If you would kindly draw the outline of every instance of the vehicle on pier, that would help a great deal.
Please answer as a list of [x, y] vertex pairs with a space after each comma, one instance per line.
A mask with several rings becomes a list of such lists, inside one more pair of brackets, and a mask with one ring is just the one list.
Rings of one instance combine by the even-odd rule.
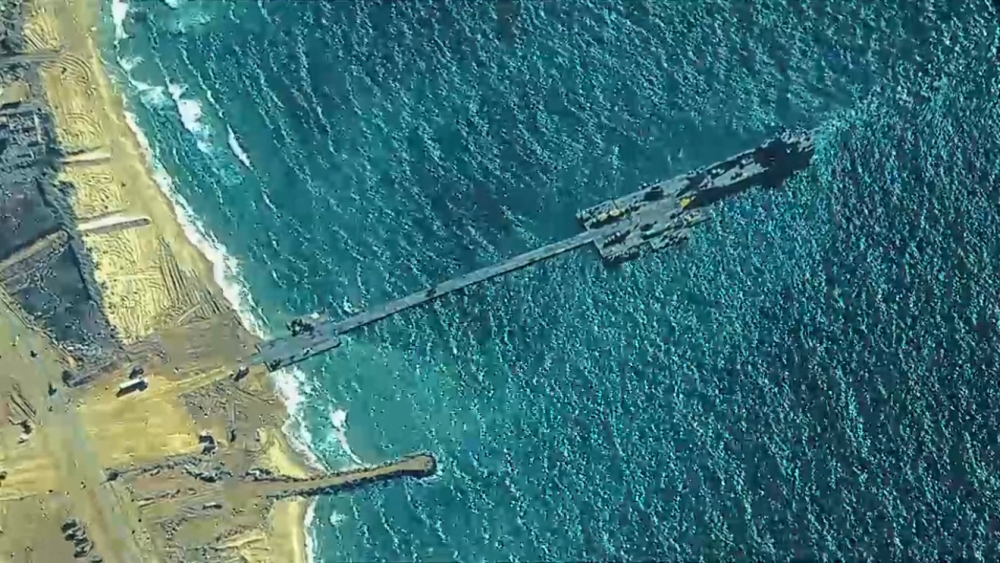
[[115, 396], [120, 397], [142, 391], [148, 388], [148, 380], [144, 377], [139, 377], [130, 379], [120, 384]]
[[294, 335], [312, 333], [317, 325], [328, 321], [329, 319], [326, 315], [318, 313], [311, 314], [293, 319], [286, 324], [288, 331]]

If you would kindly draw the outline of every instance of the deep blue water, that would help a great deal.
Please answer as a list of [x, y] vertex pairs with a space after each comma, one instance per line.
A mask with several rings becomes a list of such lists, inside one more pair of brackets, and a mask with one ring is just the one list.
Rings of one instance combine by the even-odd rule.
[[[576, 231], [575, 210], [754, 146], [781, 126], [824, 127], [816, 164], [779, 191], [749, 195], [723, 204], [686, 246], [609, 271], [587, 250], [384, 322], [303, 369], [312, 384], [305, 413], [316, 451], [334, 468], [351, 462], [334, 434], [330, 411], [347, 410], [350, 447], [366, 463], [424, 449], [440, 457], [442, 476], [431, 481], [398, 483], [319, 501], [314, 529], [319, 561], [683, 560], [746, 557], [754, 560], [966, 557], [993, 560], [1000, 554], [1000, 395], [997, 390], [1000, 121], [995, 54], [997, 19], [988, 2], [743, 2], [451, 1], [194, 0], [133, 2], [125, 39], [107, 55], [134, 62], [130, 98], [165, 167], [207, 227], [240, 261], [247, 286], [271, 327], [316, 309], [363, 308]], [[169, 83], [187, 86], [181, 98], [202, 104], [200, 126], [182, 124], [174, 99], [155, 89]], [[229, 126], [253, 167], [243, 166], [227, 144]]]

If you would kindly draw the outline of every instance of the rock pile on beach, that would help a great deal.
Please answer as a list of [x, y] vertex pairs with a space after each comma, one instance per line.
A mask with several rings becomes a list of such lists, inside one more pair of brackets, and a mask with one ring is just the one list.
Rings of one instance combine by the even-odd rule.
[[194, 464], [189, 463], [183, 465], [183, 470], [189, 475], [204, 482], [210, 483], [214, 483], [228, 477], [232, 477], [232, 472], [220, 465]]
[[270, 481], [277, 480], [278, 477], [274, 474], [274, 472], [266, 468], [253, 467], [246, 472], [245, 478], [252, 481]]
[[79, 559], [87, 558], [88, 563], [100, 563], [104, 560], [100, 555], [93, 553], [94, 545], [93, 541], [89, 538], [85, 527], [75, 518], [68, 518], [62, 526], [62, 531], [66, 540], [72, 542], [74, 546], [74, 558]]

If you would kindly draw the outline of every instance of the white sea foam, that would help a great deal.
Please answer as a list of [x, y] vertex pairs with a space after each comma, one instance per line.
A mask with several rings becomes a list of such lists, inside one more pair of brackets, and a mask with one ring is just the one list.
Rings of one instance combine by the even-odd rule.
[[164, 107], [167, 103], [168, 99], [164, 87], [154, 85], [135, 79], [129, 78], [130, 85], [134, 87], [143, 102], [148, 106], [156, 108]]
[[124, 28], [124, 23], [128, 14], [129, 8], [129, 4], [124, 0], [112, 0], [111, 12], [114, 29], [115, 46], [117, 46], [120, 41], [127, 38]]
[[315, 497], [310, 500], [305, 513], [303, 526], [305, 530], [305, 549], [307, 556], [307, 563], [314, 563], [316, 558], [316, 541], [314, 535], [314, 529], [312, 525], [315, 518], [315, 511], [317, 500]]
[[248, 168], [253, 169], [253, 167], [248, 155], [240, 144], [232, 128], [227, 125], [228, 137], [228, 144], [234, 155]]
[[347, 417], [347, 412], [342, 409], [336, 409], [331, 411], [331, 421], [334, 427], [343, 431], [346, 427]]
[[333, 511], [329, 519], [330, 526], [338, 527], [345, 521], [347, 520], [347, 516], [339, 512]]
[[[233, 308], [241, 322], [250, 332], [262, 339], [270, 336], [265, 324], [255, 312], [258, 308], [240, 276], [238, 261], [227, 252], [225, 247], [200, 222], [187, 202], [174, 188], [172, 180], [160, 162], [133, 114], [126, 110], [124, 118], [135, 135], [147, 158], [157, 184], [170, 202], [180, 225], [187, 238], [212, 264], [214, 280], [222, 290], [224, 296]], [[305, 423], [302, 410], [303, 390], [307, 384], [305, 375], [301, 370], [293, 368], [274, 372], [275, 385], [290, 415], [283, 428], [292, 446], [306, 461], [309, 465], [319, 470], [325, 470], [325, 466], [310, 448], [313, 438]]]
[[[182, 9], [178, 9], [176, 18], [171, 22], [167, 24], [168, 29], [175, 33], [185, 34], [192, 31], [197, 32], [212, 21], [211, 15], [205, 11], [204, 7], [198, 5]], [[178, 1], [178, 8], [182, 6]]]
[[209, 129], [202, 123], [203, 111], [201, 103], [197, 100], [183, 97], [187, 90], [187, 86], [182, 84], [168, 82], [167, 89], [170, 96], [174, 101], [179, 116], [184, 127], [195, 137], [197, 146], [203, 153], [210, 154], [211, 150]]
[[130, 73], [133, 69], [144, 61], [143, 57], [136, 55], [132, 55], [134, 56], [120, 57], [117, 60], [119, 66], [123, 69], [125, 73]]
[[163, 0], [164, 3], [169, 7], [173, 9], [179, 9], [181, 6], [183, 0]]
[[132, 76], [132, 71], [144, 61], [140, 55], [125, 57], [119, 57], [116, 61], [122, 70], [128, 82], [138, 94], [142, 102], [150, 107], [160, 108], [166, 105], [167, 101], [167, 97], [163, 87], [148, 83], [137, 79]]
[[347, 429], [347, 420], [348, 414], [346, 410], [337, 408], [339, 409], [331, 409], [329, 418], [336, 437], [342, 449], [351, 459], [356, 465], [363, 465], [362, 460], [355, 454], [351, 448], [346, 435]]

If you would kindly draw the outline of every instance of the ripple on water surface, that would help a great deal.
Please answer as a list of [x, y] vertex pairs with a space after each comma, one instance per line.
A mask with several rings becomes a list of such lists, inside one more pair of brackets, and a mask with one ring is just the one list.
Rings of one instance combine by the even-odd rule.
[[720, 558], [997, 556], [997, 393], [996, 389], [998, 220], [996, 71], [991, 61], [996, 15], [977, 3], [830, 3], [817, 12], [805, 2], [661, 2], [216, 2], [134, 6], [120, 54], [144, 59], [131, 67], [144, 122], [182, 193], [244, 266], [246, 281], [267, 320], [278, 325], [293, 314], [367, 306], [575, 231], [574, 210], [751, 147], [780, 125], [825, 126], [817, 163], [781, 191], [751, 194], [722, 206], [686, 247], [608, 271], [585, 251], [391, 320], [352, 339], [346, 349], [305, 366], [313, 383], [304, 413], [317, 451], [333, 466], [378, 461], [419, 448], [440, 454], [442, 475], [428, 483], [401, 483], [320, 502], [314, 523], [319, 560], [608, 560]]

